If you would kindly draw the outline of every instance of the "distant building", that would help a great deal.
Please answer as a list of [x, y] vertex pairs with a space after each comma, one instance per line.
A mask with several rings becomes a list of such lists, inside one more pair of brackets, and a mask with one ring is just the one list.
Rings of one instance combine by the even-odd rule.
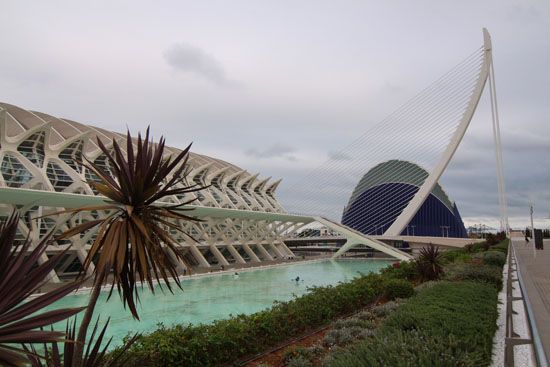
[[[346, 225], [363, 233], [371, 235], [382, 235], [392, 224], [414, 196], [428, 175], [424, 169], [411, 162], [399, 160], [390, 160], [375, 166], [364, 175], [355, 188], [343, 213], [342, 224]], [[467, 232], [455, 203], [451, 201], [440, 185], [436, 185], [416, 214], [400, 235], [448, 237], [467, 238]]]

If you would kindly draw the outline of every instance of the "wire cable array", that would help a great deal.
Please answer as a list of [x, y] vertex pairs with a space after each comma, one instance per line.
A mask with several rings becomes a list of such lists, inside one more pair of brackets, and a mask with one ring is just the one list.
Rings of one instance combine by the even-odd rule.
[[[307, 173], [295, 184], [287, 188], [281, 188], [280, 197], [293, 197], [293, 201], [285, 204], [287, 211], [296, 214], [319, 215], [330, 219], [339, 221], [345, 208], [374, 182], [382, 183], [389, 179], [394, 183], [401, 183], [400, 176], [420, 187], [428, 176], [447, 147], [470, 103], [484, 63], [484, 48], [480, 47], [461, 62], [387, 117], [336, 153], [339, 159], [329, 159], [320, 166]], [[375, 226], [383, 228], [390, 225], [404, 208], [400, 203], [411, 196], [411, 188], [406, 185], [396, 185], [390, 202], [384, 202], [357, 213], [348, 218], [351, 222], [359, 222], [366, 217], [376, 217]], [[381, 164], [392, 160], [411, 162], [423, 169], [415, 169], [409, 164], [399, 165]], [[366, 181], [360, 179], [378, 164], [380, 169], [371, 171], [370, 179]], [[372, 195], [383, 195], [373, 190]]]

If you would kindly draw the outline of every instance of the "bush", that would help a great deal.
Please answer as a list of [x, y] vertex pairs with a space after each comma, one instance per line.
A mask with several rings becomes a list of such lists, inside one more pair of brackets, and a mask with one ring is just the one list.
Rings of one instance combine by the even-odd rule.
[[468, 366], [477, 366], [465, 351], [458, 350], [452, 347], [457, 344], [455, 336], [433, 337], [424, 335], [416, 331], [410, 332], [396, 332], [390, 336], [378, 337], [361, 343], [351, 350], [346, 352], [338, 352], [327, 358], [326, 366], [333, 367], [359, 367], [368, 366], [385, 367], [389, 366], [396, 367], [425, 366], [441, 367]]
[[415, 260], [409, 261], [404, 261], [393, 264], [382, 270], [382, 274], [388, 277], [399, 279], [403, 279], [411, 281], [415, 280], [419, 278], [418, 267]]
[[354, 326], [338, 329], [333, 329], [328, 332], [325, 336], [323, 340], [323, 344], [328, 347], [339, 346], [339, 347], [347, 345], [355, 342], [361, 340], [371, 337], [375, 335], [375, 330], [373, 329], [364, 328], [359, 326]]
[[[286, 366], [303, 366], [301, 365], [307, 366], [311, 365], [311, 361], [314, 356], [313, 352], [309, 348], [299, 347], [294, 347], [285, 351], [283, 358], [283, 364]], [[310, 364], [304, 364], [305, 362]]]
[[502, 252], [502, 253], [506, 254], [508, 253], [508, 249], [509, 241], [507, 238], [506, 240], [502, 241], [498, 244], [492, 247], [491, 250], [498, 251]]
[[362, 319], [357, 317], [353, 317], [353, 318], [342, 319], [335, 322], [332, 326], [333, 329], [339, 329], [352, 327], [373, 328], [374, 328], [374, 322], [369, 319]]
[[441, 256], [443, 264], [447, 264], [455, 262], [468, 262], [472, 258], [470, 254], [465, 251], [464, 249], [459, 249], [461, 250], [451, 250], [443, 252]]
[[493, 334], [496, 330], [497, 308], [497, 290], [489, 285], [472, 282], [439, 282], [429, 288], [425, 288], [414, 297], [388, 317], [376, 336], [345, 351], [336, 352], [326, 360], [329, 367], [387, 366], [488, 366], [491, 360]]
[[385, 282], [384, 292], [387, 297], [392, 300], [399, 298], [407, 298], [411, 297], [414, 293], [414, 289], [412, 285], [409, 281], [400, 279], [390, 279]]
[[399, 303], [395, 301], [391, 301], [386, 303], [373, 307], [372, 312], [376, 317], [381, 318], [388, 316], [391, 312], [395, 311], [399, 306]]
[[376, 319], [376, 315], [374, 314], [372, 310], [364, 310], [355, 315], [355, 318], [362, 320], [368, 321], [372, 321]]
[[464, 248], [466, 252], [471, 253], [475, 253], [485, 251], [487, 250], [489, 246], [488, 246], [487, 242], [483, 241], [485, 242], [480, 242], [473, 244], [466, 245]]
[[452, 281], [464, 281], [466, 280], [492, 284], [499, 291], [502, 287], [502, 270], [499, 266], [476, 264], [471, 263], [469, 264], [455, 263], [448, 266], [446, 269], [445, 279]]
[[177, 325], [169, 328], [163, 327], [147, 335], [141, 336], [129, 351], [128, 366], [170, 366], [174, 365], [197, 366], [210, 366], [226, 364], [248, 355], [260, 352], [291, 337], [299, 335], [310, 329], [323, 325], [338, 317], [366, 306], [382, 293], [384, 278], [378, 274], [370, 274], [356, 278], [349, 282], [332, 286], [312, 288], [309, 293], [287, 302], [278, 302], [270, 309], [250, 315], [240, 315], [224, 320], [219, 320], [207, 325]]
[[489, 265], [493, 265], [501, 267], [503, 267], [506, 261], [506, 255], [503, 253], [499, 251], [488, 251], [484, 253], [483, 254], [483, 260], [485, 264]]

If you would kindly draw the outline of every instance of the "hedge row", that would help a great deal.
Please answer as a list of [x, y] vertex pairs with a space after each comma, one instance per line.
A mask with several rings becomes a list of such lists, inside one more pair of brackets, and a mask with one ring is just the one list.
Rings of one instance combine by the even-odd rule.
[[411, 287], [393, 281], [389, 282], [386, 276], [379, 274], [362, 275], [349, 282], [327, 287], [316, 287], [306, 294], [287, 302], [276, 302], [271, 309], [248, 315], [240, 315], [205, 325], [179, 325], [172, 327], [163, 327], [139, 338], [129, 351], [129, 358], [125, 364], [129, 366], [215, 366], [233, 362], [241, 358], [261, 352], [285, 340], [303, 333], [308, 330], [327, 324], [339, 317], [357, 310], [373, 302], [378, 295], [389, 293], [394, 296], [413, 291]]
[[492, 341], [496, 330], [497, 308], [497, 290], [494, 286], [477, 282], [438, 282], [432, 286], [424, 288], [414, 297], [388, 317], [376, 337], [360, 343], [345, 352], [335, 353], [328, 365], [332, 367], [389, 366], [485, 366], [491, 363]]

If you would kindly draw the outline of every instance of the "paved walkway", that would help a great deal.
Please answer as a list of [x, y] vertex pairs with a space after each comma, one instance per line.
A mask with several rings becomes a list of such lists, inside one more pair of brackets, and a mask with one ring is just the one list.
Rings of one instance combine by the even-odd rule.
[[523, 238], [511, 238], [516, 252], [517, 262], [526, 287], [526, 291], [534, 313], [536, 325], [547, 357], [550, 357], [550, 240], [544, 240], [544, 250], [533, 251], [533, 241], [526, 243]]

